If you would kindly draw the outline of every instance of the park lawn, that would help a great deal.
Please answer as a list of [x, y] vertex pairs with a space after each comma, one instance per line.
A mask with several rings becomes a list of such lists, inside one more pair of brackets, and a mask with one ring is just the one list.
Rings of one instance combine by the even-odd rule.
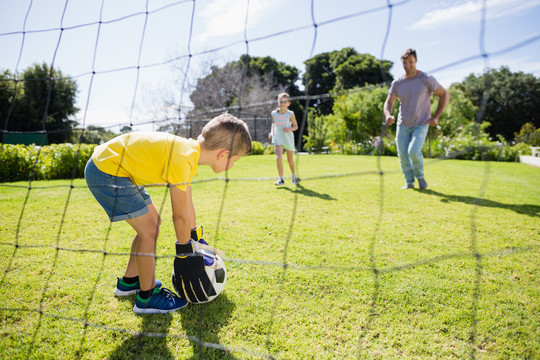
[[[81, 179], [32, 182], [0, 184], [0, 299], [0, 359], [173, 359], [201, 358], [208, 359], [358, 359], [385, 358], [416, 359], [540, 359], [540, 169], [521, 164], [428, 159], [425, 164], [428, 190], [400, 190], [403, 180], [396, 157], [324, 155], [301, 155], [296, 157], [301, 186], [295, 188], [288, 178], [284, 187], [275, 187], [276, 169], [273, 155], [243, 157], [229, 173], [214, 175], [209, 168], [201, 167], [192, 188], [199, 223], [204, 225], [207, 242], [225, 251], [228, 276], [225, 292], [208, 305], [190, 306], [174, 314], [141, 316], [133, 314], [134, 297], [116, 298], [113, 294], [116, 276], [122, 276], [134, 233], [125, 222], [111, 224]], [[168, 195], [164, 187], [152, 187], [148, 189], [163, 219], [157, 251], [156, 277], [170, 287], [175, 238]]]

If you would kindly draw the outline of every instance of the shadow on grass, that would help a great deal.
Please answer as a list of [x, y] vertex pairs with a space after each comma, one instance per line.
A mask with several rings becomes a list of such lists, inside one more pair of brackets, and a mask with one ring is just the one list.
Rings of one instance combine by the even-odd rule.
[[[174, 354], [170, 352], [167, 338], [174, 314], [181, 316], [182, 326], [188, 339], [193, 347], [193, 356], [187, 359], [215, 359], [236, 360], [231, 351], [219, 344], [219, 330], [227, 324], [235, 305], [229, 301], [225, 293], [221, 293], [212, 303], [197, 305], [189, 305], [175, 313], [141, 315], [142, 322], [140, 334], [132, 335], [121, 344], [110, 354], [109, 359], [175, 359]], [[131, 300], [134, 304], [134, 299], [121, 298], [118, 300]]]
[[469, 196], [455, 195], [449, 195], [438, 192], [430, 189], [424, 190], [417, 190], [426, 194], [440, 196], [442, 202], [459, 202], [471, 205], [476, 205], [484, 207], [500, 208], [514, 211], [517, 213], [527, 215], [532, 217], [536, 217], [540, 216], [540, 206], [536, 205], [528, 204], [506, 204], [496, 201]]
[[109, 359], [161, 359], [165, 360], [170, 359], [176, 359], [170, 351], [167, 344], [167, 336], [174, 315], [170, 314], [148, 314], [142, 316], [142, 322], [140, 334], [136, 335], [132, 335], [121, 344], [110, 354]]
[[277, 188], [280, 190], [285, 190], [289, 191], [293, 193], [297, 193], [304, 196], [313, 197], [317, 197], [324, 200], [334, 200], [332, 201], [338, 200], [328, 194], [319, 193], [315, 191], [308, 189], [303, 186], [299, 184], [292, 188], [281, 186]]
[[227, 348], [219, 344], [219, 332], [222, 327], [226, 326], [236, 305], [230, 301], [225, 293], [221, 293], [216, 299], [209, 303], [197, 305], [190, 305], [181, 311], [181, 318], [182, 326], [192, 345], [194, 355], [189, 359], [193, 360], [198, 359], [216, 359], [233, 360], [238, 359]]

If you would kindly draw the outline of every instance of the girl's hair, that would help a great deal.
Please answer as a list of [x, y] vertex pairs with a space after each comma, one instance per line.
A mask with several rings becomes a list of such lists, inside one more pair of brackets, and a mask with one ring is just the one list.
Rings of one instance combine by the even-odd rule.
[[201, 133], [197, 138], [202, 147], [208, 150], [216, 150], [221, 149], [230, 150], [230, 156], [243, 156], [252, 152], [252, 141], [247, 124], [243, 121], [228, 113], [224, 113], [214, 118], [204, 126]]
[[290, 95], [288, 93], [284, 92], [282, 94], [281, 92], [278, 96], [278, 100], [279, 99], [283, 97], [284, 97], [290, 98]]
[[278, 108], [274, 111], [278, 111], [280, 110], [279, 105], [279, 99], [284, 98], [282, 97], [286, 97], [288, 100], [290, 97], [291, 96], [287, 93], [285, 92], [278, 94]]

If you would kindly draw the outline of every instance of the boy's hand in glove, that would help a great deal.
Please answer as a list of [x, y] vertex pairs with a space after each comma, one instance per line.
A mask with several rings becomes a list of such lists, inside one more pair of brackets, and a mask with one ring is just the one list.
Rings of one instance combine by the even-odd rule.
[[216, 295], [215, 290], [205, 270], [205, 265], [212, 265], [214, 261], [213, 257], [203, 255], [203, 253], [199, 252], [197, 247], [198, 243], [192, 239], [187, 244], [180, 244], [176, 243], [176, 256], [174, 261], [174, 265], [172, 279], [173, 284], [179, 296], [187, 300], [192, 303], [204, 302], [208, 300], [208, 296]]
[[222, 259], [225, 258], [225, 253], [222, 251], [216, 248], [209, 246], [209, 244], [202, 238], [203, 234], [203, 227], [204, 226], [200, 225], [199, 226], [191, 230], [191, 239], [197, 242], [197, 247], [200, 249], [205, 249], [210, 251], [220, 256]]

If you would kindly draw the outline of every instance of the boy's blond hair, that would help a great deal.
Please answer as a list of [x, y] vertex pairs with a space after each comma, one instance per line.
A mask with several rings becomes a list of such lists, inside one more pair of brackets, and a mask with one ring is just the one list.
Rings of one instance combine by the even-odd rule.
[[214, 118], [203, 127], [202, 132], [197, 138], [202, 147], [207, 150], [216, 150], [221, 149], [230, 150], [230, 156], [241, 156], [248, 155], [252, 150], [252, 141], [247, 124], [243, 121], [228, 113], [224, 113]]

